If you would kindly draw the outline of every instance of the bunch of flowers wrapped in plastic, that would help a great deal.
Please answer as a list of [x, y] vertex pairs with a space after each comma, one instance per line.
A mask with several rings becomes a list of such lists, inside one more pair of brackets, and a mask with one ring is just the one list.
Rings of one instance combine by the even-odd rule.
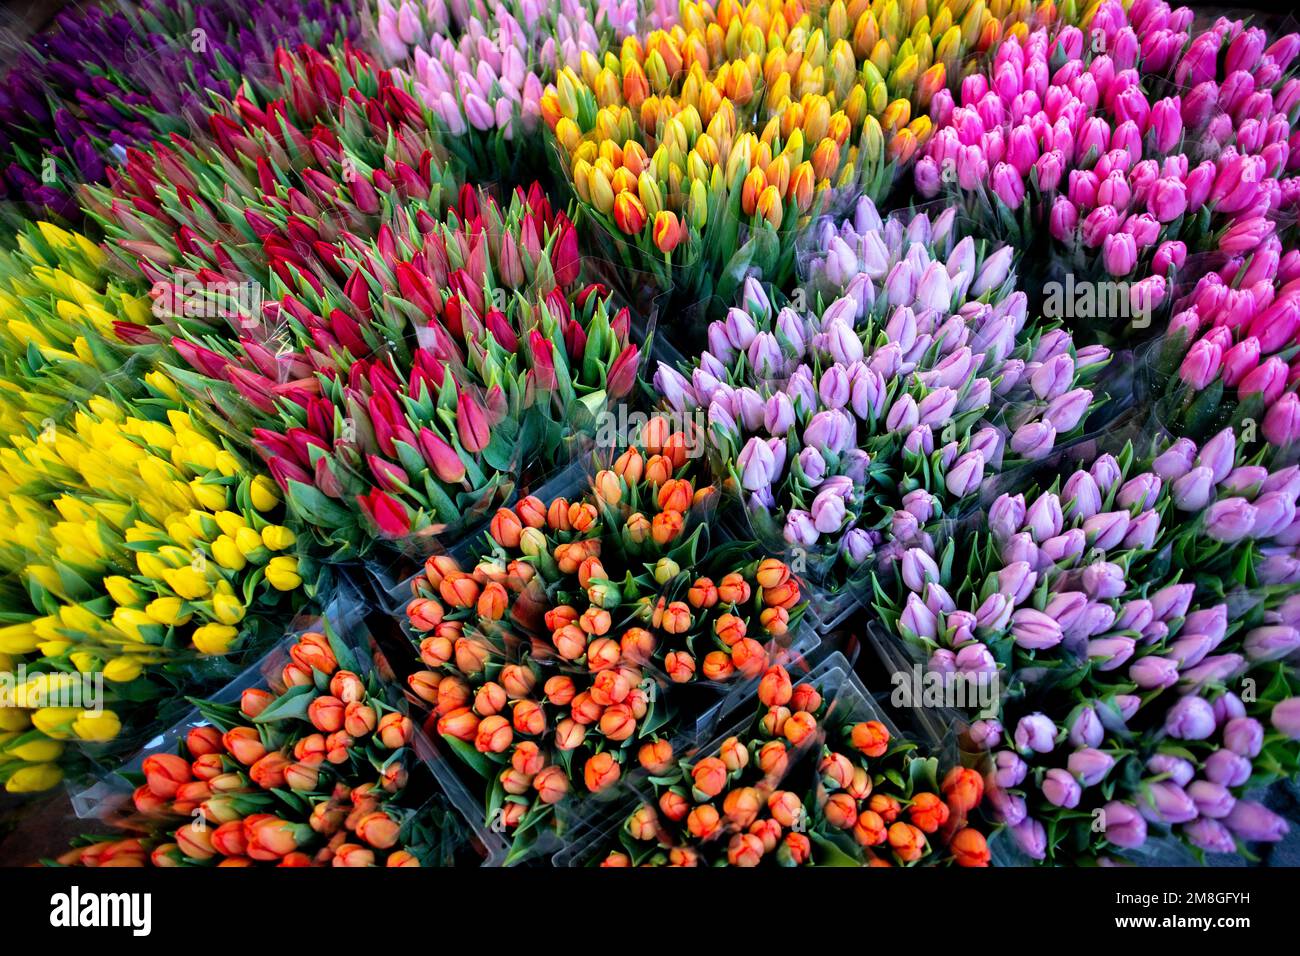
[[[185, 145], [133, 157], [128, 176], [100, 195], [121, 254], [143, 253], [142, 269], [155, 281], [155, 323], [117, 328], [127, 341], [148, 342], [164, 334], [193, 371], [179, 379], [231, 422], [233, 435], [256, 442], [299, 516], [330, 546], [363, 552], [377, 536], [430, 551], [429, 535], [465, 521], [507, 493], [522, 464], [567, 452], [566, 439], [633, 387], [638, 360], [627, 310], [614, 311], [603, 288], [582, 281], [577, 233], [565, 214], [554, 210], [538, 186], [513, 193], [507, 206], [466, 186], [454, 207], [445, 210], [445, 182], [413, 101], [381, 71], [375, 93], [367, 59], [347, 52], [341, 65], [309, 51], [283, 57], [285, 96], [262, 107], [244, 98], [211, 117], [218, 147]], [[303, 169], [285, 170], [282, 121], [298, 117]], [[150, 209], [177, 237], [166, 244], [127, 235], [160, 236], [159, 226], [125, 210], [129, 196], [137, 209]], [[222, 221], [256, 240], [251, 250], [223, 243]], [[235, 185], [265, 212], [237, 208], [221, 197]], [[162, 185], [169, 175], [184, 183], [176, 192]], [[387, 138], [388, 151], [372, 142], [369, 132]], [[261, 303], [264, 282], [276, 301]]]
[[804, 290], [805, 310], [777, 306], [758, 282], [747, 279], [740, 305], [709, 326], [708, 346], [689, 378], [662, 362], [654, 382], [667, 403], [678, 410], [707, 409], [713, 457], [728, 485], [742, 494], [753, 527], [764, 541], [777, 539], [810, 555], [809, 571], [841, 582], [886, 543], [893, 558], [939, 520], [955, 516], [988, 475], [1048, 456], [1056, 445], [1081, 431], [1095, 397], [1086, 383], [1109, 356], [1105, 348], [1076, 349], [1067, 331], [1028, 321], [1026, 295], [1014, 290], [1011, 248], [989, 250], [969, 237], [955, 242], [952, 213], [882, 224], [869, 198], [837, 229], [828, 221], [817, 232], [817, 249]]
[[1300, 405], [1293, 388], [1300, 371], [1294, 352], [1300, 321], [1300, 251], [1285, 250], [1276, 235], [1270, 236], [1247, 256], [1234, 256], [1223, 266], [1202, 276], [1171, 319], [1164, 339], [1153, 347], [1148, 361], [1161, 421], [1190, 435], [1199, 435], [1228, 419], [1238, 423], [1254, 420], [1266, 440], [1279, 448], [1292, 445], [1300, 435]]
[[74, 195], [77, 183], [104, 181], [109, 166], [121, 160], [127, 147], [144, 145], [160, 134], [185, 131], [187, 122], [203, 114], [209, 90], [229, 96], [245, 81], [269, 80], [273, 77], [272, 53], [278, 45], [324, 47], [349, 33], [348, 23], [334, 0], [219, 0], [198, 5], [185, 0], [149, 0], [142, 4], [113, 4], [59, 12], [52, 27], [37, 35], [8, 67], [0, 88], [0, 198], [21, 199], [43, 215], [47, 210], [72, 220], [82, 214]]
[[148, 395], [133, 407], [100, 396], [33, 437], [12, 436], [0, 453], [3, 486], [0, 560], [14, 578], [5, 589], [8, 618], [0, 638], [5, 672], [15, 675], [13, 708], [3, 710], [9, 736], [0, 750], [0, 772], [10, 790], [44, 789], [59, 782], [62, 762], [74, 763], [80, 753], [68, 743], [112, 741], [126, 727], [133, 733], [146, 728], [171, 687], [199, 686], [221, 676], [224, 669], [207, 657], [265, 645], [289, 602], [285, 596], [302, 586], [294, 533], [282, 524], [281, 499], [272, 480], [255, 472], [223, 442], [181, 410], [176, 387], [160, 372], [147, 375]]
[[116, 822], [143, 835], [118, 840], [88, 842], [57, 858], [62, 865], [243, 866], [417, 866], [443, 863], [447, 837], [429, 831], [434, 809], [416, 804], [421, 782], [415, 724], [388, 704], [358, 651], [327, 627], [302, 633], [289, 648], [280, 673], [266, 675], [267, 685], [247, 687], [235, 703], [199, 702], [202, 719], [192, 722], [173, 752], [159, 750], [144, 757], [139, 771], [143, 779], [130, 798], [135, 812]]
[[944, 780], [942, 798], [935, 775], [938, 761], [913, 758], [912, 745], [898, 740], [881, 721], [854, 716], [841, 688], [813, 675], [795, 682], [786, 668], [776, 664], [765, 672], [756, 690], [758, 713], [731, 734], [697, 755], [670, 764], [649, 777], [655, 799], [637, 805], [616, 822], [617, 833], [600, 834], [586, 854], [602, 867], [653, 866], [837, 866], [936, 863], [941, 855], [965, 866], [988, 865], [988, 851], [982, 834], [964, 824], [983, 796], [983, 782], [977, 772], [953, 769]]
[[683, 4], [680, 25], [625, 39], [616, 54], [563, 69], [541, 99], [542, 116], [558, 141], [562, 160], [585, 211], [613, 239], [624, 265], [655, 276], [661, 289], [676, 288], [683, 305], [691, 306], [715, 296], [728, 303], [751, 267], [780, 286], [792, 275], [795, 234], [811, 213], [821, 210], [832, 186], [854, 184], [878, 196], [892, 184], [894, 163], [904, 163], [930, 138], [931, 120], [924, 112], [935, 94], [960, 76], [970, 51], [990, 49], [1002, 35], [1020, 32], [1019, 16], [1053, 16], [1054, 4], [1035, 11], [996, 4], [1001, 16], [982, 3], [966, 6], [909, 4], [836, 1], [823, 9], [773, 2], [739, 5], [704, 1]]
[[[1300, 484], [1295, 466], [1274, 470], [1247, 462], [1230, 429], [1199, 447], [1181, 438], [1138, 470], [1128, 450], [1118, 459], [1106, 454], [1037, 496], [1003, 494], [989, 509], [986, 535], [951, 543], [937, 555], [913, 548], [902, 560], [898, 598], [879, 604], [887, 626], [929, 659], [925, 666], [948, 682], [982, 682], [997, 691], [965, 733], [972, 746], [994, 750], [989, 794], [995, 818], [1006, 824], [1020, 849], [1032, 859], [1062, 861], [1145, 844], [1148, 823], [1162, 825], [1202, 850], [1232, 852], [1231, 833], [1243, 840], [1278, 839], [1286, 827], [1242, 795], [1246, 784], [1264, 782], [1295, 759], [1284, 733], [1272, 738], [1263, 758], [1263, 731], [1237, 694], [1245, 686], [1269, 688], [1247, 696], [1258, 719], [1291, 695], [1281, 661], [1300, 647], [1293, 599], [1275, 585], [1295, 580], [1296, 499]], [[1198, 767], [1208, 777], [1194, 792], [1208, 795], [1201, 811], [1183, 791]], [[1104, 813], [1101, 829], [1085, 818], [1094, 805]], [[1174, 782], [1162, 767], [1176, 756], [1180, 770]], [[1246, 753], [1235, 742], [1250, 727]], [[1125, 769], [1133, 760], [1150, 775]], [[1238, 757], [1211, 755], [1225, 749]]]
[[584, 60], [590, 62], [645, 24], [666, 28], [676, 16], [675, 5], [659, 0], [643, 14], [637, 0], [566, 0], [552, 7], [534, 0], [511, 0], [491, 4], [478, 0], [431, 0], [423, 5], [412, 0], [379, 0], [373, 12], [379, 45], [386, 60], [399, 75], [409, 75], [417, 95], [435, 115], [445, 136], [444, 141], [472, 178], [500, 179], [525, 168], [532, 179], [547, 162], [542, 143], [541, 96], [562, 65], [585, 71]]
[[124, 372], [134, 367], [129, 350], [116, 339], [116, 323], [145, 321], [149, 304], [132, 287], [105, 272], [106, 255], [85, 236], [44, 220], [27, 225], [15, 238], [13, 247], [0, 249], [0, 369], [0, 425], [5, 435], [36, 432], [61, 419], [69, 402], [88, 397], [108, 378], [121, 388], [131, 387]]
[[[915, 171], [917, 189], [928, 198], [953, 189], [984, 226], [1017, 242], [1034, 243], [1049, 235], [1057, 243], [1045, 278], [1057, 282], [1064, 271], [1086, 280], [1121, 279], [1132, 283], [1118, 302], [1090, 308], [1084, 318], [1101, 319], [1113, 335], [1115, 322], [1148, 329], [1152, 312], [1168, 302], [1169, 282], [1191, 253], [1214, 249], [1232, 258], [1255, 248], [1274, 231], [1268, 211], [1292, 204], [1278, 180], [1289, 162], [1287, 108], [1300, 91], [1295, 79], [1277, 91], [1278, 103], [1266, 86], [1282, 77], [1297, 50], [1296, 36], [1282, 39], [1266, 54], [1258, 100], [1251, 101], [1252, 124], [1234, 123], [1230, 110], [1240, 111], [1256, 84], [1243, 66], [1261, 53], [1254, 41], [1263, 34], [1253, 30], [1225, 44], [1225, 100], [1216, 99], [1218, 88], [1199, 65], [1205, 58], [1212, 77], [1222, 31], [1203, 34], [1174, 69], [1177, 80], [1160, 99], [1143, 91], [1143, 74], [1163, 67], [1165, 43], [1178, 37], [1193, 15], [1186, 7], [1160, 16], [1134, 6], [1144, 26], [1135, 32], [1118, 3], [1101, 4], [1081, 29], [1067, 26], [1053, 36], [1042, 30], [1000, 46], [987, 73], [974, 73], [963, 80], [959, 102], [943, 92], [930, 107], [937, 129]], [[1084, 30], [1099, 38], [1088, 51]]]

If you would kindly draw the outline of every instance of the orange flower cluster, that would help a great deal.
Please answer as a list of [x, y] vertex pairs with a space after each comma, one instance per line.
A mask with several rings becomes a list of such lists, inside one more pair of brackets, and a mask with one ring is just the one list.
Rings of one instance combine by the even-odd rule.
[[402, 805], [414, 759], [411, 745], [417, 731], [412, 721], [373, 694], [349, 648], [324, 633], [310, 630], [297, 640], [270, 688], [246, 688], [236, 705], [202, 704], [201, 709], [211, 722], [190, 729], [177, 753], [155, 753], [145, 758], [141, 767], [145, 782], [132, 793], [135, 814], [117, 822], [148, 834], [119, 840], [100, 840], [72, 849], [56, 861], [64, 865], [127, 866], [420, 866], [419, 826], [406, 827], [414, 808]]
[[793, 769], [814, 750], [822, 735], [819, 717], [826, 715], [827, 703], [812, 682], [793, 684], [786, 668], [775, 664], [764, 673], [757, 690], [764, 712], [740, 735], [729, 736], [703, 756], [685, 760], [655, 776], [658, 803], [639, 805], [625, 820], [620, 837], [624, 848], [610, 851], [601, 861], [600, 866], [755, 866], [772, 863], [788, 866], [812, 864], [815, 847], [810, 837], [808, 809], [798, 787], [789, 787]]
[[[816, 802], [820, 822], [832, 830], [850, 835], [866, 865], [878, 866], [926, 864], [949, 860], [963, 867], [988, 866], [989, 852], [983, 834], [967, 825], [969, 815], [983, 799], [983, 778], [974, 770], [954, 766], [944, 778], [941, 789], [933, 779], [937, 760], [921, 760], [910, 753], [911, 745], [899, 745], [882, 723], [872, 720], [847, 724], [839, 728], [840, 744], [824, 746], [819, 764]], [[919, 778], [931, 789], [914, 789]]]

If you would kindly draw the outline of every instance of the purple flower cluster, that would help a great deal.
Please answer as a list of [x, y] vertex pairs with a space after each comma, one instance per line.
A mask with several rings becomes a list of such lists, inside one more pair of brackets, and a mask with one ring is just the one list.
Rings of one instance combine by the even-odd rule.
[[666, 405], [679, 412], [706, 410], [723, 477], [733, 477], [758, 525], [774, 527], [789, 547], [805, 549], [855, 569], [878, 551], [887, 559], [928, 538], [926, 527], [952, 514], [990, 475], [1018, 462], [1043, 459], [1063, 438], [1080, 429], [1095, 395], [1083, 384], [1109, 357], [1104, 347], [1076, 351], [1068, 332], [1028, 322], [1025, 294], [1015, 291], [1010, 248], [986, 249], [969, 237], [955, 239], [952, 214], [883, 223], [870, 200], [863, 198], [852, 217], [839, 225], [826, 221], [814, 231], [820, 253], [808, 262], [808, 284], [800, 294], [818, 304], [812, 311], [776, 307], [759, 281], [747, 279], [740, 304], [708, 329], [708, 345], [689, 377], [662, 363], [654, 379]]
[[[1223, 597], [1168, 570], [1161, 556], [1176, 553], [1229, 585], [1240, 542], [1250, 540], [1263, 556], [1252, 584], [1275, 585], [1294, 568], [1300, 469], [1249, 464], [1233, 432], [1227, 429], [1199, 447], [1186, 438], [1168, 443], [1142, 468], [1133, 467], [1131, 448], [1117, 457], [1105, 453], [1049, 490], [1034, 495], [1003, 494], [988, 509], [986, 549], [962, 553], [951, 542], [941, 556], [923, 548], [908, 549], [900, 564], [898, 601], [881, 615], [941, 673], [998, 675], [1005, 696], [998, 717], [976, 721], [967, 732], [972, 745], [992, 751], [988, 784], [995, 815], [1025, 854], [1039, 861], [1054, 853], [1043, 820], [1064, 811], [1101, 810], [1106, 843], [1129, 850], [1146, 842], [1149, 824], [1162, 824], [1202, 851], [1231, 852], [1237, 840], [1279, 839], [1286, 825], [1260, 805], [1240, 798], [1263, 746], [1265, 709], [1248, 716], [1242, 700], [1226, 689], [1247, 675], [1268, 684], [1267, 669], [1300, 657], [1300, 597], [1271, 588], [1236, 590]], [[1296, 728], [1296, 704], [1280, 704], [1272, 720], [1277, 734], [1289, 737]], [[1120, 762], [1142, 760], [1143, 774], [1117, 769]]]
[[199, 3], [186, 0], [149, 0], [142, 4], [112, 4], [61, 11], [51, 28], [35, 36], [0, 80], [0, 198], [19, 199], [39, 210], [51, 210], [70, 220], [81, 215], [72, 193], [80, 182], [103, 182], [107, 166], [123, 160], [126, 148], [145, 144], [162, 133], [186, 131], [186, 120], [201, 117], [211, 90], [230, 97], [244, 80], [271, 75], [273, 51], [279, 44], [292, 48], [302, 43], [322, 47], [347, 35], [346, 22], [335, 0], [221, 0]]

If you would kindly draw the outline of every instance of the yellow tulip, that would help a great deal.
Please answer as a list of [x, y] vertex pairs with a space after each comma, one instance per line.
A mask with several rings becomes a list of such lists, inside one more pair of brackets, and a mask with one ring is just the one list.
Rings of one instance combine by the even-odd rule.
[[143, 670], [141, 662], [132, 656], [122, 656], [114, 659], [104, 666], [103, 673], [105, 680], [116, 683], [124, 683], [132, 681], [138, 678]]
[[189, 483], [189, 487], [195, 498], [204, 508], [214, 512], [228, 508], [228, 496], [226, 486], [201, 479], [194, 479]]
[[63, 742], [52, 740], [32, 740], [14, 747], [8, 748], [4, 753], [21, 760], [36, 763], [43, 763], [55, 761], [60, 757], [66, 747]]
[[249, 485], [250, 501], [254, 508], [261, 512], [269, 511], [275, 508], [280, 502], [278, 487], [272, 479], [264, 475], [258, 475]]
[[211, 586], [204, 574], [189, 566], [178, 568], [170, 568], [163, 571], [163, 578], [167, 584], [177, 595], [188, 600], [200, 599], [208, 595], [211, 591]]
[[144, 610], [149, 617], [161, 624], [169, 626], [178, 626], [186, 623], [192, 618], [192, 612], [184, 610], [185, 602], [175, 596], [165, 596], [156, 599], [149, 603]]
[[282, 526], [270, 525], [263, 529], [261, 534], [262, 540], [266, 547], [273, 551], [282, 551], [292, 546], [296, 541], [296, 536], [292, 530]]
[[33, 726], [48, 736], [55, 739], [69, 739], [72, 735], [72, 724], [82, 712], [79, 708], [71, 707], [42, 707], [31, 712], [30, 719]]
[[235, 627], [224, 624], [214, 624], [202, 625], [194, 631], [191, 637], [194, 647], [202, 653], [214, 655], [223, 655], [228, 653], [239, 632]]
[[212, 597], [213, 614], [220, 623], [231, 625], [239, 623], [245, 617], [245, 609], [241, 601], [235, 595], [218, 593]]
[[219, 566], [229, 570], [240, 571], [246, 566], [247, 560], [238, 547], [234, 539], [226, 535], [220, 535], [211, 545], [212, 556]]
[[46, 791], [56, 786], [61, 782], [63, 775], [61, 770], [57, 765], [49, 763], [41, 763], [20, 768], [7, 779], [5, 786], [9, 793], [30, 793]]
[[144, 602], [144, 596], [140, 590], [129, 578], [119, 575], [114, 575], [103, 578], [103, 584], [109, 595], [117, 605], [134, 607]]
[[301, 585], [302, 580], [298, 572], [298, 562], [296, 557], [278, 556], [271, 559], [266, 568], [266, 578], [276, 590], [287, 591], [295, 589]]
[[7, 654], [24, 654], [29, 653], [37, 649], [40, 639], [33, 624], [28, 622], [0, 627], [0, 652]]
[[120, 733], [121, 727], [120, 720], [114, 711], [107, 710], [97, 713], [88, 710], [79, 712], [72, 725], [72, 730], [77, 738], [85, 741], [100, 742], [113, 739]]
[[22, 731], [27, 729], [31, 722], [27, 711], [14, 707], [0, 707], [0, 731]]

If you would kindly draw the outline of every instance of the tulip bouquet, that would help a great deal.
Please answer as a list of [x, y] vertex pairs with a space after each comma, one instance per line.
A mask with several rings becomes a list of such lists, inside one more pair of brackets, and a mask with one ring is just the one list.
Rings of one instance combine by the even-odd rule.
[[[202, 719], [193, 721], [174, 752], [159, 751], [145, 756], [138, 772], [144, 779], [131, 795], [135, 814], [120, 823], [146, 833], [139, 848], [118, 842], [79, 847], [57, 860], [63, 864], [96, 866], [123, 855], [136, 858], [136, 866], [418, 866], [436, 862], [448, 843], [431, 832], [429, 810], [418, 803], [423, 768], [417, 755], [418, 730], [410, 719], [391, 708], [373, 674], [363, 677], [368, 669], [360, 651], [334, 633], [327, 620], [323, 630], [306, 630], [288, 648], [288, 653], [271, 656], [264, 668], [281, 659], [280, 672], [266, 674], [267, 685], [246, 687], [235, 703], [197, 702]], [[438, 824], [455, 825], [444, 810]]]
[[[1003, 694], [996, 716], [985, 714], [965, 731], [970, 746], [996, 750], [989, 783], [993, 812], [1028, 857], [1061, 861], [1145, 843], [1147, 823], [1190, 824], [1176, 833], [1202, 849], [1232, 850], [1222, 825], [1248, 781], [1257, 785], [1285, 766], [1290, 748], [1280, 738], [1257, 770], [1210, 777], [1203, 790], [1222, 799], [1205, 813], [1157, 810], [1151, 800], [1181, 799], [1199, 758], [1190, 754], [1240, 711], [1216, 721], [1212, 704], [1234, 686], [1275, 685], [1266, 670], [1300, 646], [1285, 576], [1295, 563], [1291, 553], [1297, 482], [1295, 466], [1275, 471], [1241, 461], [1233, 433], [1227, 430], [1199, 448], [1183, 438], [1154, 458], [1146, 471], [1133, 468], [1129, 451], [1117, 458], [1105, 455], [1037, 497], [1003, 495], [989, 509], [987, 542], [977, 535], [960, 551], [952, 542], [937, 559], [918, 549], [907, 552], [900, 569], [904, 599], [877, 605], [889, 627], [928, 658], [928, 669], [949, 678], [996, 680]], [[1172, 789], [1149, 761], [1157, 754], [1178, 754], [1188, 774]], [[1243, 801], [1241, 839], [1260, 839], [1263, 810]], [[1194, 570], [1185, 582], [1169, 566]], [[1100, 830], [1088, 808], [1102, 810]]]
[[[672, 758], [672, 742], [658, 735], [670, 717], [657, 682], [632, 658], [620, 656], [618, 643], [600, 660], [590, 655], [585, 669], [560, 669], [548, 664], [544, 649], [535, 654], [523, 633], [545, 606], [545, 595], [534, 566], [518, 559], [503, 567], [486, 558], [470, 573], [462, 572], [452, 558], [440, 556], [428, 560], [424, 579], [439, 596], [414, 598], [407, 612], [412, 626], [420, 635], [419, 656], [424, 668], [408, 676], [410, 696], [433, 710], [428, 721], [449, 748], [479, 781], [484, 825], [511, 838], [510, 860], [521, 859], [552, 831], [564, 832], [571, 807], [592, 795], [611, 794], [624, 777], [657, 760]], [[574, 556], [591, 540], [574, 536], [567, 551]], [[586, 509], [573, 511], [581, 524]]]
[[795, 683], [786, 668], [775, 664], [765, 672], [756, 689], [758, 713], [705, 752], [662, 767], [648, 778], [654, 799], [641, 803], [619, 821], [617, 833], [598, 836], [590, 858], [604, 867], [651, 866], [838, 866], [934, 863], [940, 855], [930, 841], [945, 843], [958, 865], [987, 865], [988, 853], [981, 833], [965, 826], [966, 814], [980, 803], [984, 784], [977, 773], [955, 769], [944, 779], [943, 800], [938, 795], [937, 760], [913, 758], [913, 745], [899, 741], [879, 719], [860, 720], [843, 698], [844, 690], [816, 672]]
[[[660, 290], [673, 289], [685, 306], [715, 298], [729, 302], [751, 269], [780, 285], [793, 274], [793, 246], [798, 227], [827, 202], [832, 185], [851, 185], [879, 195], [891, 185], [894, 163], [905, 163], [930, 134], [929, 116], [912, 117], [913, 102], [923, 111], [937, 91], [964, 68], [965, 51], [992, 47], [1005, 23], [981, 3], [964, 10], [943, 3], [932, 21], [925, 5], [837, 1], [816, 13], [798, 4], [715, 4], [707, 1], [682, 5], [680, 26], [625, 40], [617, 57], [583, 63], [582, 75], [566, 65], [541, 99], [541, 115], [553, 133], [583, 210], [612, 239], [624, 266], [653, 275]], [[1006, 28], [1018, 15], [1006, 10]]]
[[21, 200], [37, 211], [48, 210], [70, 220], [82, 215], [74, 194], [77, 183], [104, 181], [109, 165], [121, 160], [127, 148], [145, 144], [158, 135], [184, 131], [187, 122], [203, 114], [209, 90], [228, 96], [246, 80], [266, 80], [276, 45], [324, 47], [348, 34], [347, 22], [335, 0], [219, 0], [196, 5], [186, 0], [150, 0], [142, 4], [116, 4], [60, 12], [51, 28], [35, 36], [0, 80], [0, 197]]
[[[698, 554], [713, 489], [694, 487], [685, 431], [673, 431], [664, 417], [651, 419], [636, 442], [596, 475], [591, 498], [577, 503], [562, 498], [546, 503], [531, 497], [497, 513], [490, 525], [491, 549], [480, 557], [475, 574], [500, 581], [526, 599], [522, 613], [516, 603], [514, 623], [532, 634], [532, 653], [556, 661], [563, 671], [595, 672], [623, 661], [656, 670], [673, 683], [728, 681], [742, 675], [755, 678], [767, 664], [769, 655], [790, 642], [802, 611], [799, 583], [782, 561], [739, 559], [731, 549], [719, 549], [706, 560]], [[425, 630], [443, 620], [442, 608], [434, 598], [428, 566], [406, 611], [413, 629]], [[445, 576], [437, 584], [444, 599]]]
[[[541, 98], [545, 84], [554, 80], [559, 66], [581, 69], [584, 57], [590, 60], [638, 30], [641, 4], [633, 0], [566, 0], [552, 7], [532, 0], [512, 0], [490, 4], [480, 0], [433, 0], [422, 6], [412, 0], [379, 0], [372, 12], [379, 48], [397, 74], [409, 77], [415, 92], [436, 117], [448, 148], [466, 170], [470, 180], [513, 180], [515, 171], [530, 170], [529, 179], [547, 162], [542, 146]], [[666, 27], [676, 16], [675, 4], [657, 0], [646, 16], [654, 27]]]
[[807, 831], [810, 811], [800, 793], [782, 788], [802, 761], [810, 759], [820, 740], [819, 714], [824, 714], [827, 705], [818, 689], [806, 681], [794, 687], [785, 668], [776, 664], [764, 673], [758, 692], [760, 700], [784, 696], [786, 703], [765, 705], [765, 713], [702, 754], [657, 766], [649, 779], [655, 800], [637, 806], [622, 824], [617, 838], [620, 846], [600, 858], [600, 866], [619, 867], [639, 865], [700, 866], [716, 865], [757, 866], [765, 862], [791, 866], [809, 864], [815, 849]]
[[[1091, 29], [1100, 42], [1087, 54], [1082, 31], [1069, 25], [1051, 37], [1043, 30], [1001, 46], [987, 75], [976, 73], [963, 80], [959, 103], [945, 92], [930, 107], [938, 129], [915, 170], [920, 194], [933, 197], [950, 185], [983, 225], [1018, 242], [1031, 243], [1049, 235], [1056, 244], [1046, 279], [1058, 281], [1062, 273], [1081, 274], [1086, 281], [1121, 280], [1131, 283], [1119, 300], [1100, 304], [1058, 303], [1085, 318], [1133, 320], [1133, 328], [1148, 328], [1151, 312], [1168, 303], [1172, 273], [1184, 268], [1189, 251], [1216, 250], [1233, 257], [1255, 247], [1274, 230], [1266, 213], [1283, 202], [1279, 179], [1287, 160], [1285, 115], [1264, 132], [1263, 119], [1247, 130], [1239, 149], [1202, 132], [1214, 100], [1175, 93], [1153, 101], [1140, 85], [1149, 38], [1178, 36], [1192, 18], [1188, 9], [1149, 16], [1150, 3], [1133, 7], [1151, 33], [1135, 33], [1119, 4], [1107, 2], [1094, 9]], [[1293, 56], [1289, 41], [1280, 41], [1281, 67]], [[1296, 93], [1278, 92], [1284, 110]], [[1234, 66], [1242, 53], [1234, 48], [1227, 61]], [[1151, 64], [1159, 67], [1165, 55], [1153, 52]]]
[[1300, 278], [1300, 253], [1293, 249], [1285, 251], [1277, 236], [1271, 236], [1247, 258], [1237, 257], [1202, 277], [1171, 320], [1164, 341], [1152, 346], [1151, 375], [1158, 416], [1165, 424], [1178, 426], [1179, 432], [1197, 436], [1227, 417], [1242, 425], [1248, 418], [1258, 424], [1265, 439], [1277, 447], [1291, 446], [1300, 435], [1300, 420], [1294, 388], [1300, 368], [1295, 356], [1295, 340], [1300, 321], [1300, 296], [1295, 279]]
[[968, 237], [954, 243], [951, 213], [883, 225], [870, 199], [861, 199], [853, 219], [820, 228], [808, 284], [799, 294], [816, 308], [805, 315], [789, 307], [778, 309], [760, 283], [747, 279], [740, 306], [709, 326], [709, 345], [689, 378], [662, 362], [655, 379], [657, 389], [674, 409], [708, 408], [714, 464], [745, 502], [752, 527], [767, 547], [798, 549], [811, 575], [840, 586], [880, 550], [891, 560], [943, 519], [955, 517], [988, 474], [1044, 458], [1058, 443], [1081, 431], [1094, 396], [1087, 383], [1109, 356], [1105, 348], [1076, 349], [1067, 331], [1027, 324], [1026, 296], [1012, 291], [1011, 249], [984, 250]]
[[[278, 427], [255, 429], [254, 438], [297, 513], [310, 517], [321, 535], [362, 550], [365, 537], [347, 506], [355, 502], [366, 522], [384, 538], [415, 542], [427, 554], [429, 534], [467, 524], [510, 490], [509, 478], [536, 456], [554, 462], [607, 405], [631, 392], [640, 353], [629, 341], [630, 315], [626, 308], [614, 313], [604, 288], [580, 282], [575, 231], [563, 213], [554, 213], [536, 185], [529, 194], [518, 190], [505, 210], [489, 197], [466, 190], [440, 235], [431, 232], [409, 262], [398, 260], [396, 273], [404, 296], [382, 302], [397, 319], [411, 305], [433, 321], [418, 332], [419, 345], [406, 359], [392, 353], [381, 358], [319, 362], [313, 370], [320, 389], [286, 391]], [[309, 363], [319, 354], [309, 349], [302, 357]]]
[[13, 435], [0, 453], [3, 487], [0, 560], [13, 581], [5, 587], [6, 617], [0, 636], [0, 664], [14, 683], [15, 707], [3, 709], [7, 737], [0, 749], [0, 776], [12, 792], [52, 787], [81, 754], [71, 744], [105, 742], [144, 728], [172, 687], [209, 681], [223, 669], [209, 657], [264, 645], [301, 582], [293, 532], [279, 523], [280, 498], [271, 479], [251, 472], [242, 459], [184, 411], [174, 384], [156, 370], [145, 377], [148, 394], [134, 405], [97, 395], [65, 420], [53, 421], [35, 436]]
[[61, 420], [69, 401], [88, 398], [107, 377], [120, 387], [128, 387], [123, 373], [136, 364], [115, 335], [116, 323], [142, 321], [148, 314], [147, 302], [105, 272], [105, 254], [83, 234], [67, 231], [46, 220], [27, 225], [16, 237], [14, 246], [0, 250], [0, 364], [4, 373], [0, 385], [0, 427], [5, 435], [38, 432]]
[[900, 744], [879, 721], [841, 722], [830, 729], [817, 769], [816, 816], [831, 832], [829, 839], [869, 866], [930, 865], [948, 861], [960, 867], [987, 867], [991, 857], [985, 836], [970, 822], [984, 795], [984, 780], [976, 770], [954, 766], [939, 783], [939, 758], [916, 756], [913, 744]]

